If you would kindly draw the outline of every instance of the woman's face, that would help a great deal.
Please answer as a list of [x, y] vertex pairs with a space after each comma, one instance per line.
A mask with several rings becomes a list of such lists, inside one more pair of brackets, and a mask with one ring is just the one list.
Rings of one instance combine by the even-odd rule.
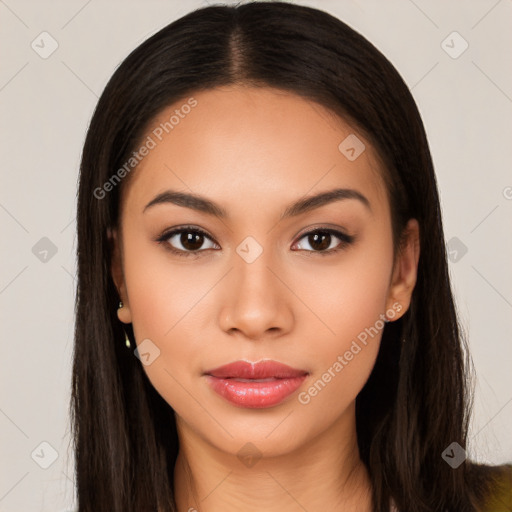
[[[225, 452], [236, 454], [248, 441], [268, 456], [292, 451], [322, 433], [353, 419], [355, 398], [368, 379], [377, 356], [385, 316], [394, 321], [406, 312], [415, 281], [418, 252], [417, 241], [408, 245], [394, 266], [390, 209], [376, 153], [362, 135], [317, 104], [283, 91], [238, 86], [201, 92], [166, 109], [151, 124], [143, 140], [149, 148], [123, 190], [119, 247], [114, 256], [113, 275], [125, 306], [119, 312], [122, 322], [132, 322], [145, 370], [156, 391], [174, 408], [180, 433], [198, 437]], [[267, 374], [207, 375], [214, 369], [236, 361], [257, 362], [270, 359], [299, 371], [291, 375], [269, 366]], [[306, 199], [338, 190], [329, 200]], [[417, 233], [417, 223], [411, 221], [411, 233]], [[168, 234], [182, 227], [183, 232]]]

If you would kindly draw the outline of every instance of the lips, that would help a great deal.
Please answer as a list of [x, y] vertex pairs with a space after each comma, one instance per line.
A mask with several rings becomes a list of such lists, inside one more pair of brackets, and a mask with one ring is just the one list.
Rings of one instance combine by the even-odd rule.
[[219, 378], [248, 379], [279, 379], [299, 377], [308, 373], [307, 371], [295, 369], [287, 365], [270, 360], [253, 363], [242, 361], [237, 361], [217, 368], [206, 372], [207, 375]]
[[238, 361], [204, 372], [208, 383], [215, 392], [233, 404], [240, 407], [255, 408], [264, 408], [274, 406], [280, 403], [291, 394], [296, 391], [308, 375], [307, 371], [293, 368], [287, 365], [270, 360], [254, 363], [243, 361]]

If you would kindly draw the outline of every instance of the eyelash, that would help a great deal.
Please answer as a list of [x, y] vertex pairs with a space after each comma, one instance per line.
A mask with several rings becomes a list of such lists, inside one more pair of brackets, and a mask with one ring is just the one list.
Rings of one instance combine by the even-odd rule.
[[[193, 251], [186, 251], [175, 248], [168, 243], [168, 241], [173, 235], [184, 233], [192, 233], [202, 235], [216, 244], [216, 243], [206, 232], [199, 228], [190, 226], [191, 227], [183, 226], [185, 227], [176, 228], [165, 232], [156, 239], [156, 242], [160, 244], [165, 244], [165, 248], [174, 254], [183, 257], [199, 256], [198, 254], [205, 251], [204, 249]], [[308, 236], [318, 233], [333, 235], [340, 240], [340, 244], [336, 248], [320, 251], [304, 250], [307, 252], [325, 256], [331, 255], [344, 249], [355, 241], [355, 237], [331, 228], [315, 228], [315, 229], [302, 234], [298, 240], [300, 240]]]

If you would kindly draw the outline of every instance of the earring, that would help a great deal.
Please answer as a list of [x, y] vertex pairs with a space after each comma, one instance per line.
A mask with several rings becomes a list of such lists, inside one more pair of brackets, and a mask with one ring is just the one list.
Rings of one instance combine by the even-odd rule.
[[[130, 349], [131, 347], [131, 343], [128, 336], [126, 332], [123, 327], [123, 331], [125, 335], [125, 343], [126, 347]], [[118, 307], [118, 309], [122, 309], [124, 306], [122, 301], [120, 301]]]
[[128, 336], [124, 330], [123, 328], [123, 331], [125, 335], [125, 344], [128, 349], [132, 348], [131, 347], [131, 343]]

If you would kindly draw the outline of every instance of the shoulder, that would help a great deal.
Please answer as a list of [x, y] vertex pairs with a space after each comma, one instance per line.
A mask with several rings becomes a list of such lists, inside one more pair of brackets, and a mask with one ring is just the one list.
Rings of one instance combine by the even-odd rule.
[[497, 466], [479, 466], [476, 472], [481, 474], [485, 474], [486, 479], [488, 483], [484, 498], [479, 509], [482, 512], [508, 512], [512, 511], [512, 464]]

